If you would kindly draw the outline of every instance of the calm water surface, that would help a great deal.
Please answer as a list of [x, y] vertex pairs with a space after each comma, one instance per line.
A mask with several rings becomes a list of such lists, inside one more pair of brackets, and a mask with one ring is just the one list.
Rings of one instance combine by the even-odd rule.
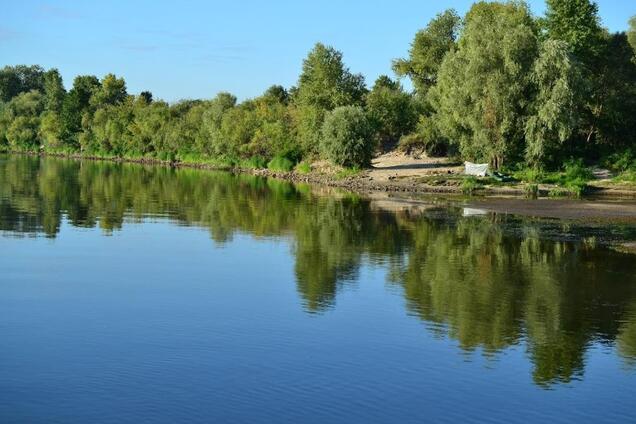
[[635, 236], [635, 225], [582, 224], [478, 212], [436, 204], [405, 209], [345, 194], [327, 194], [308, 187], [252, 177], [209, 172], [24, 157], [0, 157], [0, 421], [9, 423], [272, 422], [388, 423], [435, 422], [636, 422], [636, 257], [604, 248], [602, 240]]

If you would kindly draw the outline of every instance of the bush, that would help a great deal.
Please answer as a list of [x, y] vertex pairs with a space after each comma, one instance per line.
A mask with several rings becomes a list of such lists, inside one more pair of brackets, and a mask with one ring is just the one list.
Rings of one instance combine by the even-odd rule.
[[474, 194], [478, 189], [482, 187], [482, 183], [476, 179], [477, 178], [470, 176], [472, 177], [465, 178], [462, 182], [460, 187], [463, 194], [470, 195]]
[[534, 184], [543, 182], [545, 178], [545, 173], [541, 169], [535, 168], [525, 168], [520, 170], [513, 173], [513, 177], [518, 180], [525, 182]]
[[297, 172], [301, 174], [307, 174], [311, 172], [311, 165], [308, 163], [306, 162], [302, 162], [298, 164], [295, 169], [296, 171]]
[[294, 167], [294, 163], [289, 159], [283, 156], [276, 156], [267, 164], [267, 168], [274, 171], [280, 171], [287, 172], [291, 171]]
[[615, 172], [622, 173], [631, 170], [636, 172], [636, 152], [631, 150], [627, 150], [621, 153], [616, 153], [611, 155], [603, 161], [604, 166]]
[[268, 163], [266, 159], [265, 158], [261, 156], [255, 155], [246, 160], [241, 163], [242, 167], [250, 169], [262, 169], [267, 167]]
[[335, 164], [346, 167], [369, 167], [375, 146], [372, 136], [371, 127], [362, 108], [355, 106], [345, 106], [336, 108], [328, 114], [322, 127], [321, 149], [325, 157]]

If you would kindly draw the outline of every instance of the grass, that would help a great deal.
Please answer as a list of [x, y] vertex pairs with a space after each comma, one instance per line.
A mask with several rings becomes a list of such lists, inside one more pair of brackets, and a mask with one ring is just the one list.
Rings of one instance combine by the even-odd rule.
[[527, 184], [524, 188], [525, 193], [526, 197], [530, 198], [535, 199], [538, 197], [539, 192], [539, 188], [538, 184]]
[[335, 178], [339, 180], [349, 178], [358, 175], [362, 170], [359, 168], [356, 167], [352, 168], [344, 168], [339, 171], [335, 174]]
[[295, 171], [301, 174], [307, 174], [311, 172], [311, 165], [307, 162], [301, 162], [295, 166]]
[[242, 168], [251, 169], [262, 169], [266, 168], [268, 164], [267, 159], [261, 156], [255, 155], [246, 160], [241, 161], [241, 164], [240, 164]]
[[276, 171], [288, 172], [294, 169], [294, 164], [291, 160], [286, 157], [280, 156], [276, 156], [267, 164], [267, 168], [271, 170]]
[[541, 183], [546, 184], [550, 184], [558, 186], [549, 191], [549, 195], [555, 197], [570, 196], [579, 197], [589, 190], [588, 182], [594, 178], [591, 170], [583, 164], [583, 160], [568, 160], [564, 165], [562, 171], [550, 172], [534, 168], [527, 168], [518, 170], [513, 173], [513, 177], [518, 180], [528, 183], [530, 187], [535, 186]]
[[464, 179], [460, 186], [462, 193], [466, 195], [472, 195], [479, 189], [483, 187], [483, 183], [476, 178], [471, 176]]

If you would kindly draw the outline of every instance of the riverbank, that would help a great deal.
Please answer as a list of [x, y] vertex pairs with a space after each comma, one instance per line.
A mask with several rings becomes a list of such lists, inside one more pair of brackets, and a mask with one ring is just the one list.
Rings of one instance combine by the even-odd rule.
[[[489, 178], [476, 178], [463, 175], [463, 166], [446, 158], [428, 158], [414, 157], [394, 152], [375, 157], [371, 168], [353, 171], [333, 166], [325, 162], [315, 162], [308, 166], [309, 172], [275, 170], [227, 165], [219, 162], [208, 162], [168, 161], [145, 157], [135, 158], [92, 156], [73, 153], [34, 152], [4, 152], [8, 154], [22, 154], [66, 158], [78, 160], [92, 160], [167, 166], [177, 168], [189, 168], [226, 171], [280, 179], [296, 183], [316, 184], [365, 194], [381, 192], [387, 193], [428, 194], [440, 194], [472, 197], [476, 198], [493, 197], [520, 198], [575, 198], [568, 191], [554, 184], [542, 184], [534, 185], [518, 181], [502, 183]], [[636, 200], [636, 184], [616, 184], [608, 179], [591, 182], [583, 199], [629, 200]]]

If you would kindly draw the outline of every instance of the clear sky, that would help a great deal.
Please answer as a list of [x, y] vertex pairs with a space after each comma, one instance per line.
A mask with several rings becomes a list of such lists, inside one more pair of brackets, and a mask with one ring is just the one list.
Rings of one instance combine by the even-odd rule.
[[[0, 21], [0, 66], [18, 64], [40, 64], [46, 68], [58, 67], [68, 88], [76, 74], [93, 74], [100, 77], [109, 72], [125, 77], [130, 94], [149, 89], [157, 97], [172, 101], [184, 98], [209, 98], [219, 91], [231, 91], [240, 98], [257, 96], [274, 83], [288, 87], [295, 84], [305, 55], [317, 40], [343, 51], [345, 61], [352, 71], [364, 73], [369, 85], [380, 74], [391, 74], [390, 60], [405, 55], [416, 31], [421, 28], [437, 13], [452, 6], [462, 15], [474, 1], [470, 0], [365, 0], [293, 1], [289, 0], [179, 1], [65, 1], [49, 2], [21, 0], [7, 2], [2, 7], [3, 15]], [[626, 30], [629, 16], [636, 15], [636, 0], [598, 0], [603, 25], [613, 31]], [[543, 14], [545, 0], [530, 0], [534, 14]]]

